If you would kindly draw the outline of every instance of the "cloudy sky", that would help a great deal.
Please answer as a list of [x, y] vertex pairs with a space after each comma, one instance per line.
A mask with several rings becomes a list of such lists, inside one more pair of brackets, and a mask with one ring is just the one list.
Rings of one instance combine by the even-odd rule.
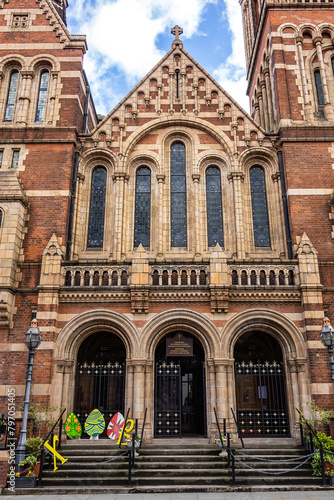
[[241, 9], [237, 0], [70, 0], [67, 12], [68, 26], [72, 34], [86, 34], [89, 48], [84, 64], [91, 86], [97, 112], [106, 115], [145, 75], [170, 49], [173, 38], [169, 30], [176, 24], [183, 28], [182, 40], [184, 48], [207, 72], [211, 74], [238, 103], [248, 110], [248, 99], [246, 95], [246, 85], [241, 13]]

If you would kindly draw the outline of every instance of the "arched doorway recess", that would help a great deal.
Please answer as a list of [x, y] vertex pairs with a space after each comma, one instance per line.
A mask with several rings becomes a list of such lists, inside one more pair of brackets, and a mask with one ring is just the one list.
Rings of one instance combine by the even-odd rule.
[[201, 435], [206, 435], [205, 388], [205, 369], [204, 365], [205, 357], [203, 347], [193, 336], [181, 331], [177, 331], [169, 334], [160, 341], [155, 351], [155, 387], [154, 398], [155, 414], [154, 433], [156, 437], [175, 437]]
[[270, 334], [255, 330], [245, 333], [238, 338], [234, 350], [236, 390], [237, 414], [238, 423], [243, 436], [289, 436], [289, 423], [287, 403], [286, 382], [281, 348], [277, 340]]
[[78, 416], [82, 424], [93, 409], [100, 409], [107, 424], [114, 414], [119, 411], [124, 413], [125, 379], [125, 367], [126, 351], [123, 341], [116, 335], [107, 331], [95, 333], [87, 337], [82, 343], [78, 351], [76, 370], [76, 382], [74, 406], [74, 411]]

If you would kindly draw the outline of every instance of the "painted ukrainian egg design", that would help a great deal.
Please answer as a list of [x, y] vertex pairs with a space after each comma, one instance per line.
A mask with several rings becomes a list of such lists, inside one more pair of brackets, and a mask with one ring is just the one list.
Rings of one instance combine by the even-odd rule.
[[88, 416], [86, 420], [84, 425], [86, 433], [91, 436], [96, 436], [100, 434], [104, 431], [105, 427], [105, 421], [103, 416], [99, 410], [98, 409], [94, 409]]
[[81, 437], [82, 433], [82, 428], [78, 418], [74, 413], [70, 413], [67, 417], [66, 421], [64, 426], [66, 435], [71, 439], [78, 439]]

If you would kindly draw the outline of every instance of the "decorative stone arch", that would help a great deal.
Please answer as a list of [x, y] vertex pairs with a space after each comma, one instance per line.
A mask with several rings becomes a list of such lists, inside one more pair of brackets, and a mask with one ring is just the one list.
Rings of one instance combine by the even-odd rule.
[[[305, 341], [301, 332], [291, 320], [286, 316], [273, 310], [262, 308], [256, 308], [251, 310], [240, 312], [228, 321], [223, 330], [223, 357], [232, 360], [234, 359], [234, 350], [237, 340], [251, 329], [260, 331], [268, 334], [275, 338], [282, 350], [283, 360], [286, 376], [287, 404], [287, 409], [289, 416], [291, 435], [298, 439], [299, 421], [299, 417], [295, 409], [310, 399], [307, 389], [307, 354]], [[230, 399], [229, 404], [236, 407], [235, 387], [233, 387], [234, 394]]]
[[204, 131], [213, 136], [224, 148], [229, 156], [233, 157], [233, 143], [223, 131], [218, 127], [204, 120], [197, 117], [196, 118], [188, 117], [182, 117], [182, 120], [174, 117], [169, 117], [165, 119], [158, 118], [151, 121], [136, 130], [128, 139], [124, 144], [124, 153], [126, 157], [133, 148], [142, 137], [156, 129], [168, 126], [173, 127], [173, 133], [177, 135], [177, 131], [182, 129], [184, 132], [189, 127]]
[[147, 359], [154, 360], [155, 352], [157, 345], [164, 336], [181, 328], [186, 332], [193, 335], [199, 341], [203, 348], [206, 359], [211, 359], [219, 355], [220, 347], [219, 333], [214, 324], [204, 315], [198, 312], [187, 309], [173, 309], [154, 316], [146, 325], [141, 332], [140, 349], [143, 357], [147, 357]]
[[71, 319], [61, 331], [58, 337], [55, 355], [57, 359], [67, 360], [68, 359], [72, 360], [76, 359], [79, 347], [86, 338], [92, 334], [102, 329], [105, 331], [109, 331], [119, 336], [125, 345], [127, 359], [130, 359], [136, 355], [138, 351], [139, 340], [137, 330], [131, 321], [124, 315], [115, 311], [111, 311], [106, 309], [97, 309], [93, 311], [87, 311], [78, 315]]
[[108, 149], [104, 148], [95, 148], [87, 151], [83, 154], [79, 160], [79, 172], [85, 175], [95, 166], [98, 165], [105, 166], [110, 174], [114, 172], [117, 162], [116, 155]]
[[278, 29], [278, 36], [281, 36], [281, 38], [283, 34], [285, 29], [292, 29], [295, 33], [296, 34], [298, 30], [298, 28], [296, 24], [292, 23], [284, 23], [280, 25]]
[[286, 316], [273, 310], [262, 308], [255, 308], [236, 314], [232, 319], [228, 321], [223, 330], [222, 337], [224, 340], [222, 348], [223, 351], [222, 356], [225, 358], [233, 359], [233, 354], [236, 341], [242, 334], [247, 332], [251, 328], [252, 330], [256, 329], [271, 334], [278, 342], [282, 349], [283, 355], [285, 360], [306, 359], [306, 350], [305, 341], [301, 332], [291, 320]]
[[31, 58], [28, 64], [28, 71], [32, 71], [34, 73], [44, 66], [53, 71], [59, 72], [60, 70], [60, 64], [58, 60], [56, 58], [49, 54], [43, 54], [43, 53]]
[[158, 155], [150, 151], [150, 154], [146, 153], [138, 153], [134, 155], [131, 159], [128, 164], [127, 170], [129, 171], [130, 178], [134, 175], [137, 170], [140, 166], [147, 166], [151, 169], [152, 175], [158, 173], [159, 167], [159, 162]]
[[1, 61], [0, 66], [0, 71], [4, 72], [13, 67], [17, 68], [21, 70], [26, 71], [27, 69], [27, 59], [18, 54], [13, 54], [9, 56], [5, 56]]

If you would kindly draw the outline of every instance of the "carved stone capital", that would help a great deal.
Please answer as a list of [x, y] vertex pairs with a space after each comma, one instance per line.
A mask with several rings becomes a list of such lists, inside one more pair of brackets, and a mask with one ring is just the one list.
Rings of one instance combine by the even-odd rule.
[[162, 184], [166, 183], [165, 182], [165, 174], [157, 174], [156, 177], [159, 184], [161, 183]]
[[57, 373], [70, 374], [73, 372], [74, 368], [74, 364], [75, 364], [73, 359], [56, 359], [54, 360], [56, 367], [56, 371]]
[[195, 183], [199, 183], [200, 179], [200, 174], [192, 174], [192, 178], [194, 182]]

